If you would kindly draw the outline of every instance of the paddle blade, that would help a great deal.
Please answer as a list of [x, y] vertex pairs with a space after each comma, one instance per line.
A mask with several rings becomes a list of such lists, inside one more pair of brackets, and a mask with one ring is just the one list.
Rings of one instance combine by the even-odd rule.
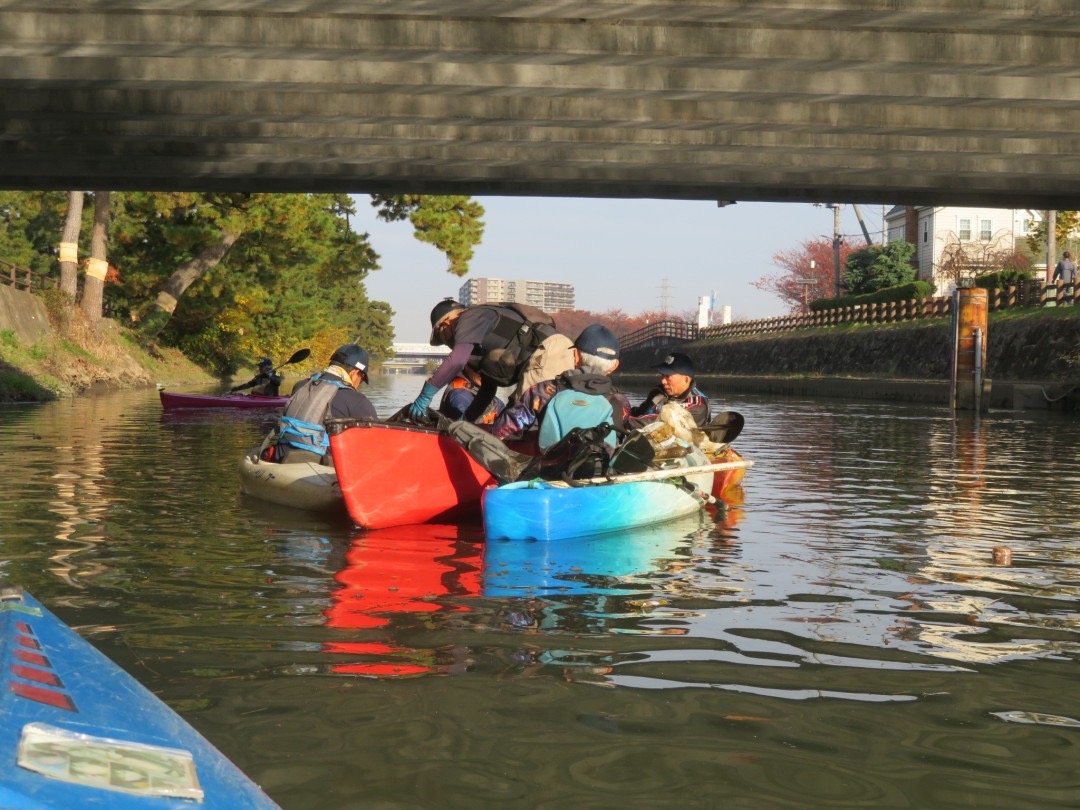
[[745, 422], [744, 417], [736, 411], [724, 411], [717, 414], [710, 423], [702, 428], [711, 440], [718, 443], [730, 443], [742, 432]]
[[310, 356], [311, 352], [310, 348], [303, 348], [298, 350], [286, 361], [281, 365], [287, 365], [300, 362], [306, 359]]

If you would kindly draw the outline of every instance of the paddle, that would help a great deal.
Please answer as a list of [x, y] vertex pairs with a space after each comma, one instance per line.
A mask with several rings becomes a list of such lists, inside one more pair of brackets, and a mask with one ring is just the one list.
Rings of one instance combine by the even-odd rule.
[[287, 360], [278, 366], [273, 371], [275, 372], [284, 366], [300, 362], [306, 359], [310, 356], [311, 352], [310, 348], [303, 348], [298, 350]]
[[742, 432], [745, 422], [744, 417], [736, 411], [722, 411], [713, 418], [710, 423], [702, 428], [712, 441], [719, 443], [730, 443]]

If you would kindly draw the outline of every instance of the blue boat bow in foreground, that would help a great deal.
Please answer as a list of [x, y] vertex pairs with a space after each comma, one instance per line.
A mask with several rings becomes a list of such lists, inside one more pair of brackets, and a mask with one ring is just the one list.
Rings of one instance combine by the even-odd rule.
[[3, 720], [0, 724], [0, 808], [107, 808], [111, 810], [146, 810], [278, 808], [263, 791], [177, 714], [58, 619], [29, 594], [0, 581], [0, 664], [5, 682], [0, 699]]

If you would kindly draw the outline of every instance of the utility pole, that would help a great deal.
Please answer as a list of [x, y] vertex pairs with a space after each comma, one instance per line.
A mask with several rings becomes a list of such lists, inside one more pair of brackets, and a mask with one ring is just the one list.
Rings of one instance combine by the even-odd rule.
[[1049, 284], [1053, 281], [1053, 271], [1056, 264], [1057, 245], [1056, 244], [1056, 210], [1046, 210], [1047, 236], [1046, 279], [1046, 283]]
[[663, 278], [661, 284], [661, 292], [660, 296], [661, 308], [661, 313], [666, 317], [668, 313], [669, 291], [669, 282], [667, 278]]
[[841, 275], [840, 252], [842, 240], [841, 217], [841, 204], [831, 204], [827, 207], [833, 208], [833, 242], [834, 282], [834, 297], [839, 297], [841, 294]]

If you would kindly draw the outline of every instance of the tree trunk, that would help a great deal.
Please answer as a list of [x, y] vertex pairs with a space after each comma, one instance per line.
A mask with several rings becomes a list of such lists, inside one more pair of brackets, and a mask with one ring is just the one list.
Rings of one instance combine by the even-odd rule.
[[88, 262], [81, 303], [82, 309], [90, 324], [97, 325], [102, 318], [103, 289], [108, 267], [107, 258], [107, 231], [110, 201], [110, 192], [98, 190], [95, 194], [95, 207], [91, 246], [91, 256]]
[[176, 269], [167, 281], [149, 312], [143, 320], [141, 332], [145, 339], [155, 339], [169, 322], [180, 298], [189, 287], [209, 270], [221, 262], [241, 234], [222, 229], [220, 241], [209, 246], [196, 256]]
[[77, 293], [78, 247], [84, 197], [84, 192], [68, 192], [68, 206], [60, 242], [60, 290], [67, 295], [71, 303], [75, 301]]

